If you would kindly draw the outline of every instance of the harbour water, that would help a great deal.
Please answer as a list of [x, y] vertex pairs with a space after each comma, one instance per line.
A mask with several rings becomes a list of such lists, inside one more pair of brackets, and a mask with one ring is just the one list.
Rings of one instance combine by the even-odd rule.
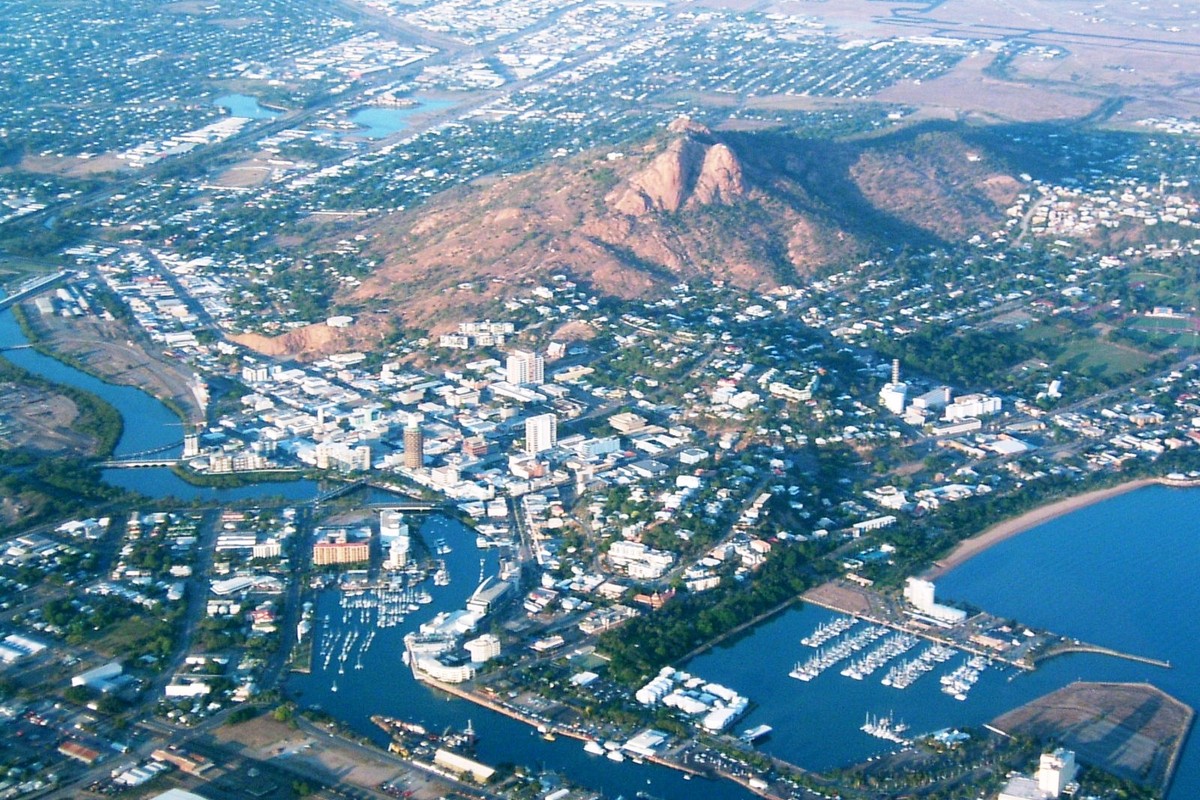
[[[799, 642], [813, 630], [840, 615], [811, 606], [788, 611], [735, 641], [692, 660], [686, 669], [749, 695], [760, 704], [742, 722], [740, 728], [766, 723], [775, 729], [760, 749], [803, 766], [820, 769], [843, 765], [892, 749], [895, 745], [867, 735], [860, 729], [866, 715], [890, 714], [909, 725], [908, 736], [950, 727], [980, 725], [1015, 707], [1078, 680], [1149, 682], [1194, 707], [1200, 707], [1200, 622], [1193, 610], [1200, 607], [1200, 586], [1194, 577], [1200, 569], [1200, 492], [1153, 486], [1113, 498], [1044, 524], [985, 551], [938, 581], [938, 597], [959, 601], [1088, 642], [1170, 661], [1170, 670], [1104, 656], [1079, 654], [1052, 659], [1031, 673], [987, 668], [964, 702], [942, 693], [937, 677], [964, 660], [960, 655], [902, 691], [881, 685], [880, 674], [859, 682], [839, 675], [840, 664], [807, 683], [787, 677], [794, 664], [815, 652]], [[1200, 753], [1191, 744], [1185, 748], [1168, 799], [1200, 797]]]
[[[629, 762], [618, 764], [583, 752], [583, 743], [563, 736], [551, 743], [542, 739], [532, 727], [459, 699], [445, 697], [416, 681], [402, 661], [403, 635], [432, 618], [438, 611], [460, 609], [477, 585], [482, 571], [494, 575], [497, 570], [496, 549], [477, 550], [474, 532], [453, 519], [435, 514], [424, 518], [418, 531], [428, 545], [441, 537], [452, 549], [443, 557], [451, 579], [447, 586], [422, 585], [433, 595], [433, 602], [405, 615], [402, 625], [377, 629], [368, 651], [362, 655], [362, 669], [356, 669], [362, 642], [370, 629], [353, 610], [347, 617], [339, 605], [339, 591], [332, 588], [320, 593], [314, 615], [313, 640], [316, 644], [311, 674], [292, 674], [285, 691], [303, 706], [319, 706], [355, 731], [386, 747], [388, 737], [369, 720], [374, 713], [418, 723], [437, 734], [450, 727], [461, 731], [470, 721], [479, 736], [477, 758], [492, 765], [511, 763], [555, 772], [609, 797], [633, 797], [639, 792], [664, 800], [703, 797], [718, 800], [742, 800], [753, 796], [730, 782], [701, 780], [687, 782], [682, 774], [659, 766]], [[345, 641], [357, 631], [345, 662], [338, 659]], [[331, 642], [333, 655], [326, 663], [320, 643]]]
[[[1092, 680], [1147, 681], [1196, 709], [1200, 709], [1200, 595], [1200, 491], [1154, 486], [1131, 492], [1079, 510], [996, 545], [940, 579], [938, 593], [1086, 641], [1171, 662], [1169, 670], [1097, 656], [1070, 656], [1039, 671], [1063, 684], [1077, 678]], [[1200, 755], [1194, 733], [1186, 745], [1168, 799], [1200, 798]]]
[[[328, 614], [330, 633], [341, 644], [355, 627], [362, 629], [353, 647], [353, 662], [314, 663], [311, 675], [294, 674], [286, 688], [302, 705], [316, 705], [383, 746], [387, 737], [368, 720], [374, 713], [420, 722], [430, 730], [461, 729], [471, 720], [480, 736], [479, 758], [493, 764], [510, 763], [553, 771], [612, 797], [634, 797], [639, 792], [663, 800], [695, 797], [698, 789], [714, 800], [745, 800], [753, 795], [728, 782], [684, 781], [682, 774], [655, 765], [626, 762], [620, 765], [585, 753], [580, 742], [564, 737], [549, 743], [524, 724], [458, 699], [445, 698], [416, 681], [402, 662], [403, 636], [440, 611], [462, 608], [479, 581], [481, 557], [486, 574], [496, 574], [496, 551], [475, 548], [475, 534], [455, 520], [438, 515], [425, 516], [421, 532], [430, 542], [443, 537], [452, 548], [444, 557], [452, 581], [445, 587], [427, 586], [434, 601], [407, 615], [403, 625], [378, 630], [368, 649], [361, 651], [367, 629], [353, 620], [343, 624], [336, 590], [324, 591], [318, 598], [313, 636], [322, 637], [326, 632], [323, 622]], [[29, 371], [56, 382], [90, 391], [114, 406], [125, 420], [125, 429], [116, 450], [117, 455], [137, 452], [176, 441], [181, 437], [178, 418], [167, 407], [141, 390], [107, 383], [31, 349], [5, 350], [2, 355]], [[189, 485], [167, 469], [105, 470], [104, 480], [154, 497], [209, 498], [216, 500], [281, 497], [304, 501], [318, 494], [313, 481], [267, 482], [236, 489], [206, 489]], [[0, 312], [0, 349], [28, 344], [10, 309]], [[361, 652], [363, 669], [353, 669]], [[338, 681], [338, 692], [332, 692], [334, 679]]]
[[[908, 736], [947, 727], [979, 725], [1014, 707], [1077, 680], [1148, 681], [1196, 708], [1200, 704], [1200, 584], [1193, 579], [1200, 569], [1200, 492], [1153, 487], [1122, 495], [1049, 522], [987, 550], [939, 580], [938, 595], [1086, 641], [1172, 662], [1170, 671], [1098, 655], [1072, 655], [1050, 661], [1031, 674], [987, 668], [964, 701], [942, 693], [937, 677], [964, 661], [959, 655], [901, 691], [880, 683], [886, 668], [861, 681], [840, 675], [841, 663], [808, 682], [787, 677], [795, 665], [815, 652], [800, 640], [838, 615], [812, 605], [790, 610], [685, 665], [686, 669], [750, 697], [756, 704], [735, 730], [766, 724], [774, 729], [759, 748], [801, 766], [820, 769], [852, 763], [896, 746], [861, 731], [864, 718], [886, 716], [909, 725]], [[304, 705], [318, 705], [359, 732], [383, 744], [386, 737], [368, 721], [373, 713], [416, 721], [435, 731], [473, 723], [480, 736], [479, 758], [492, 763], [512, 762], [552, 770], [611, 796], [644, 793], [663, 800], [746, 798], [750, 794], [727, 782], [684, 782], [682, 775], [650, 764], [613, 763], [585, 754], [580, 743], [563, 737], [548, 743], [523, 724], [459, 700], [447, 699], [416, 682], [401, 661], [403, 635], [439, 611], [460, 608], [478, 582], [481, 556], [488, 575], [495, 572], [494, 554], [476, 550], [473, 533], [454, 520], [434, 515], [423, 522], [423, 536], [446, 539], [453, 551], [445, 556], [452, 582], [446, 587], [428, 586], [434, 601], [407, 616], [404, 624], [379, 630], [362, 653], [363, 629], [353, 646], [355, 661], [315, 663], [312, 674], [292, 676], [287, 690]], [[127, 423], [116, 453], [132, 453], [179, 440], [178, 420], [170, 410], [138, 389], [110, 385], [30, 349], [5, 350], [4, 357], [41, 376], [95, 393], [116, 407]], [[230, 498], [280, 496], [301, 501], [317, 493], [311, 481], [260, 484], [235, 490], [196, 489], [165, 470], [111, 470], [105, 478], [153, 496]], [[342, 642], [359, 622], [342, 618], [335, 590], [319, 596], [313, 636], [329, 635]], [[1175, 800], [1200, 796], [1200, 751], [1186, 747], [1168, 798]], [[26, 343], [10, 311], [0, 312], [0, 348]], [[897, 658], [914, 658], [920, 647]], [[361, 652], [363, 669], [353, 669]]]

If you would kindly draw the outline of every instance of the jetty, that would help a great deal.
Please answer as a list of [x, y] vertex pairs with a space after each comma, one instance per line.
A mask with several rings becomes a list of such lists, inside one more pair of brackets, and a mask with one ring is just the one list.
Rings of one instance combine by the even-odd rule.
[[1035, 663], [1040, 664], [1045, 661], [1058, 656], [1073, 653], [1079, 653], [1100, 654], [1166, 669], [1172, 669], [1170, 661], [1129, 653], [1103, 646], [1077, 642], [1064, 642], [1038, 655]]

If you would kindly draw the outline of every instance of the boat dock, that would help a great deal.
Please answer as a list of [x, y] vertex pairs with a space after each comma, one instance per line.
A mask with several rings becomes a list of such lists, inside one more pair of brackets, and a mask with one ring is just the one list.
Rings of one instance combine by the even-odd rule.
[[740, 734], [739, 739], [748, 744], [753, 744], [769, 735], [774, 730], [771, 726], [763, 724], [747, 730]]
[[[904, 611], [902, 602], [868, 588], [837, 580], [814, 588], [802, 595], [804, 601], [870, 624], [917, 636], [938, 645], [954, 648], [968, 654], [1030, 672], [1040, 663], [1055, 656], [1073, 652], [1101, 654], [1167, 669], [1172, 668], [1169, 662], [1075, 640], [1047, 631], [1033, 631], [1019, 624], [1011, 626], [1005, 621], [983, 612], [973, 615], [963, 622], [947, 627], [933, 625]], [[1017, 630], [1026, 632], [1017, 636]]]

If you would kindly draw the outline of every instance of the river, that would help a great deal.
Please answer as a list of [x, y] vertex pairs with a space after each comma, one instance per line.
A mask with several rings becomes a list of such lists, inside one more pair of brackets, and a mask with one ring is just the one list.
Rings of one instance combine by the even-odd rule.
[[[110, 384], [30, 348], [4, 350], [2, 356], [26, 370], [56, 383], [73, 386], [98, 396], [116, 409], [124, 421], [122, 435], [113, 454], [118, 457], [171, 445], [162, 455], [176, 457], [182, 450], [183, 429], [180, 418], [156, 398], [137, 388]], [[106, 482], [152, 497], [175, 497], [183, 500], [208, 499], [215, 501], [259, 497], [280, 497], [290, 500], [307, 500], [319, 493], [316, 483], [309, 480], [268, 482], [234, 489], [218, 489], [195, 486], [184, 481], [168, 468], [144, 468], [140, 469], [108, 469], [102, 474]], [[0, 312], [0, 348], [18, 347], [29, 343], [16, 321], [12, 308]]]

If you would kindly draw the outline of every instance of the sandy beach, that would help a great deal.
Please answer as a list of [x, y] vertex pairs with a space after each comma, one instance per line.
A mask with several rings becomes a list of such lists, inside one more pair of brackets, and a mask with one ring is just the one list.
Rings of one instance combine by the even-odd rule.
[[1089, 492], [1045, 505], [1008, 520], [996, 524], [974, 537], [960, 542], [948, 556], [935, 562], [923, 575], [924, 579], [933, 580], [990, 547], [998, 543], [1055, 518], [1118, 495], [1161, 482], [1159, 478], [1142, 478], [1107, 488]]

